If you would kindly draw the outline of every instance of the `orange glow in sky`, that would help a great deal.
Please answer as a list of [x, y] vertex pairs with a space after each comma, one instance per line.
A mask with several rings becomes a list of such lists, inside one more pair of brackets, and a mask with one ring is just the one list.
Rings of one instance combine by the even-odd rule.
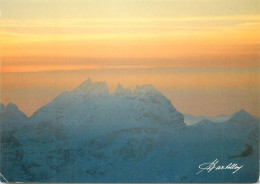
[[[66, 0], [55, 1], [39, 0], [10, 0], [1, 2], [0, 35], [1, 79], [1, 101], [5, 104], [12, 101], [17, 104], [29, 115], [42, 105], [46, 104], [63, 90], [77, 87], [73, 84], [78, 84], [89, 77], [99, 80], [107, 80], [112, 90], [119, 81], [132, 88], [139, 83], [152, 83], [166, 94], [172, 101], [177, 98], [176, 105], [180, 111], [200, 115], [216, 115], [220, 113], [231, 113], [243, 107], [255, 115], [259, 115], [259, 98], [257, 94], [259, 90], [259, 57], [260, 31], [259, 0], [253, 0], [158, 0], [76, 0], [72, 1]], [[202, 106], [201, 110], [195, 110], [191, 102], [201, 103], [208, 106], [218, 94], [223, 94], [223, 99], [217, 107], [209, 109]], [[47, 97], [40, 98], [37, 89], [44, 89]], [[174, 95], [174, 89], [184, 91]], [[230, 97], [230, 93], [235, 90], [237, 95]], [[209, 96], [204, 92], [211, 91]], [[19, 91], [25, 95], [17, 95]], [[200, 90], [205, 91], [198, 95]], [[248, 98], [252, 100], [241, 100]], [[204, 98], [201, 102], [197, 101]]]

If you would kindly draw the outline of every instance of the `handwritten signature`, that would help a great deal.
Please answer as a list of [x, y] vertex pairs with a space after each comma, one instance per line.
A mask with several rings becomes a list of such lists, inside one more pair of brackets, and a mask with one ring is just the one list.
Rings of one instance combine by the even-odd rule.
[[199, 166], [200, 171], [195, 174], [198, 174], [204, 171], [207, 171], [208, 173], [214, 170], [235, 170], [231, 173], [234, 174], [238, 171], [243, 167], [243, 165], [239, 166], [237, 166], [239, 165], [235, 163], [233, 164], [234, 163], [229, 163], [229, 164], [225, 166], [220, 166], [222, 165], [217, 166], [217, 165], [219, 161], [220, 160], [216, 159], [212, 162], [204, 163], [200, 165]]

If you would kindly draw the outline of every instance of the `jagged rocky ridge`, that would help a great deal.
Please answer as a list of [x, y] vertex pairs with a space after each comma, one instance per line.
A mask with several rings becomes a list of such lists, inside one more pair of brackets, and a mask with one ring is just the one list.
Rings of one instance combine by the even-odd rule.
[[[102, 82], [93, 83], [89, 78], [77, 88], [71, 91], [63, 93], [48, 104], [41, 108], [28, 119], [13, 103], [6, 106], [0, 105], [1, 141], [1, 172], [9, 181], [32, 182], [255, 182], [258, 178], [258, 168], [259, 120], [244, 111], [238, 112], [225, 122], [221, 123], [216, 123], [206, 120], [190, 126], [184, 125], [183, 116], [172, 106], [171, 102], [151, 85], [137, 86], [133, 92], [129, 89], [125, 89], [119, 84], [115, 93], [109, 94], [106, 83]], [[245, 166], [234, 176], [231, 171], [217, 171], [209, 173], [205, 172], [197, 175], [198, 167], [201, 163], [213, 161], [217, 158], [223, 163], [235, 162]]]

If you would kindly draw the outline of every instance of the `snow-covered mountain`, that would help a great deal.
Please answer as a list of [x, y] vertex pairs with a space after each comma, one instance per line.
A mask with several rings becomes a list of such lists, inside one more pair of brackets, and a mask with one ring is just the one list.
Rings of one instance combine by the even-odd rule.
[[231, 118], [232, 116], [233, 115], [228, 115], [222, 114], [214, 117], [204, 116], [195, 116], [188, 114], [183, 114], [184, 118], [184, 121], [186, 125], [192, 125], [197, 123], [203, 120], [209, 120], [215, 122], [224, 122]]
[[[2, 135], [1, 144], [1, 173], [10, 181], [35, 182], [255, 182], [258, 176], [258, 151], [259, 137], [258, 133], [259, 120], [253, 117], [245, 111], [241, 111], [235, 114], [228, 120], [222, 123], [216, 123], [206, 120], [190, 126], [186, 126], [182, 115], [172, 106], [171, 102], [151, 85], [137, 86], [133, 92], [129, 89], [125, 89], [119, 84], [115, 93], [109, 94], [106, 83], [102, 82], [93, 83], [89, 78], [77, 88], [71, 91], [63, 93], [37, 111], [27, 120], [17, 125], [16, 131], [7, 131]], [[199, 165], [206, 162], [212, 162], [216, 159], [220, 159], [220, 164], [236, 163], [244, 166], [235, 175], [229, 170], [206, 172], [196, 174], [199, 170]]]
[[128, 128], [140, 126], [158, 127], [162, 125], [176, 126], [177, 125], [184, 125], [183, 120], [183, 115], [177, 111], [172, 105], [170, 101], [159, 92], [151, 85], [137, 86], [133, 93], [131, 93], [130, 89], [125, 89], [119, 84], [117, 89], [113, 94], [109, 94], [107, 86], [105, 82], [98, 82], [94, 83], [89, 79], [84, 82], [77, 88], [72, 91], [63, 93], [48, 104], [44, 106], [34, 113], [28, 122], [35, 123], [45, 121], [51, 121], [55, 120], [56, 123], [60, 123], [65, 126], [69, 126], [72, 122], [74, 128], [81, 126], [88, 126], [88, 127], [98, 131], [111, 131], [114, 129]]

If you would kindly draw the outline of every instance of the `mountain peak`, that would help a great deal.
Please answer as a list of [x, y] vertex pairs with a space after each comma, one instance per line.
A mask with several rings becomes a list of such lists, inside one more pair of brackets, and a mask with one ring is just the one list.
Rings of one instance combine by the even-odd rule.
[[153, 85], [149, 84], [145, 85], [143, 85], [141, 86], [137, 85], [135, 91], [134, 89], [134, 94], [143, 95], [149, 95], [160, 94], [155, 88]]
[[237, 112], [232, 115], [234, 116], [252, 116], [250, 114], [243, 109], [242, 109]]
[[6, 107], [6, 109], [14, 110], [18, 109], [17, 105], [13, 103], [9, 103]]
[[0, 104], [0, 109], [1, 119], [4, 121], [10, 121], [8, 120], [13, 121], [17, 118], [21, 120], [25, 120], [27, 117], [17, 106], [17, 105], [13, 103], [10, 103], [5, 106], [2, 104]]
[[5, 108], [4, 104], [0, 103], [0, 110]]
[[5, 107], [4, 104], [0, 104], [0, 110], [3, 111], [11, 113], [11, 112], [15, 112], [19, 111], [19, 110], [16, 104], [12, 103], [8, 103], [10, 104], [7, 104]]
[[241, 110], [233, 114], [231, 119], [239, 120], [242, 121], [252, 119], [254, 119], [254, 117], [250, 114], [244, 110], [242, 108]]
[[119, 90], [124, 89], [122, 85], [120, 84], [122, 83], [118, 83], [117, 90]]
[[82, 83], [80, 83], [82, 84], [73, 91], [75, 91], [86, 94], [105, 95], [109, 94], [108, 89], [106, 82], [94, 82], [94, 84], [90, 78], [87, 79], [87, 80]]
[[123, 87], [119, 82], [116, 90], [114, 93], [116, 95], [122, 95], [127, 94], [131, 94], [131, 90], [129, 88], [127, 89], [123, 88]]
[[79, 87], [77, 87], [77, 89], [82, 90], [86, 89], [87, 88], [93, 84], [91, 79], [89, 77], [87, 80], [81, 83]]

